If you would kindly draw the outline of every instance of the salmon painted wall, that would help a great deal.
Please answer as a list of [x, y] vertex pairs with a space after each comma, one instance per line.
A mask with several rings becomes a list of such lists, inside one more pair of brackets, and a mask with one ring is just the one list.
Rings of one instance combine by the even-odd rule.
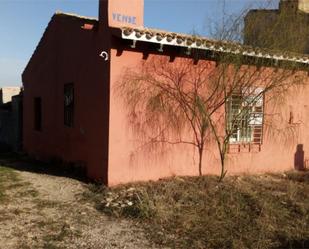
[[[193, 158], [194, 150], [189, 145], [169, 146], [166, 149], [167, 153], [156, 153], [152, 154], [144, 153], [142, 148], [139, 148], [141, 144], [138, 137], [134, 137], [126, 116], [126, 110], [121, 99], [116, 92], [115, 86], [126, 68], [131, 67], [138, 67], [142, 61], [142, 53], [130, 51], [125, 51], [119, 56], [117, 56], [117, 50], [112, 49], [111, 54], [111, 87], [110, 110], [109, 160], [109, 169], [108, 173], [109, 181], [111, 185], [132, 181], [142, 180], [157, 179], [164, 177], [176, 175], [194, 175], [198, 173], [194, 161], [198, 161], [197, 155]], [[176, 159], [174, 155], [178, 155]]]
[[[48, 29], [23, 75], [24, 93], [24, 125], [23, 129], [24, 139], [24, 150], [31, 155], [41, 159], [60, 158], [65, 161], [86, 164], [88, 176], [94, 179], [100, 179], [107, 183], [107, 157], [108, 119], [109, 65], [99, 55], [104, 44], [104, 36], [100, 37], [98, 32], [91, 30], [83, 30], [81, 26], [90, 21], [80, 20], [69, 20], [77, 18], [59, 15], [55, 15], [52, 19]], [[64, 126], [64, 87], [65, 83], [74, 83], [74, 124], [72, 128]], [[42, 97], [42, 131], [34, 131], [34, 97]]]
[[[198, 154], [192, 145], [168, 145], [162, 153], [144, 152], [140, 146], [146, 141], [141, 142], [140, 139], [133, 134], [126, 114], [127, 110], [121, 98], [115, 89], [124, 72], [128, 68], [136, 68], [140, 67], [143, 60], [143, 53], [131, 50], [132, 51], [125, 50], [121, 53], [117, 53], [116, 49], [111, 50], [111, 87], [110, 110], [109, 161], [109, 169], [108, 174], [110, 186], [111, 185], [133, 181], [156, 180], [160, 178], [178, 175], [198, 175]], [[278, 107], [269, 102], [265, 107], [265, 122], [272, 125], [268, 125], [263, 137], [263, 142], [260, 152], [258, 145], [252, 148], [250, 153], [248, 149], [248, 145], [242, 145], [239, 152], [231, 149], [227, 157], [227, 166], [228, 174], [239, 174], [273, 172], [282, 172], [288, 170], [294, 169], [296, 148], [298, 144], [303, 144], [303, 148], [305, 152], [304, 160], [309, 160], [309, 152], [306, 151], [309, 145], [305, 145], [309, 138], [308, 123], [309, 125], [309, 101], [307, 97], [309, 93], [309, 87], [305, 86], [300, 89], [288, 91], [284, 104]], [[203, 174], [219, 174], [220, 170], [220, 159], [217, 148], [214, 143], [208, 144], [203, 157]], [[278, 112], [283, 114], [279, 117], [272, 115]], [[294, 118], [292, 123], [290, 122], [291, 114]], [[165, 56], [163, 55], [153, 55], [156, 56]]]

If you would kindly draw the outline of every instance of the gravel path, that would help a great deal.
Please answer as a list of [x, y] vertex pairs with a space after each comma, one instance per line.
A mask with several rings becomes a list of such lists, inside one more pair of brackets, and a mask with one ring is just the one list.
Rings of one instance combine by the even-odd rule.
[[68, 178], [28, 172], [24, 171], [16, 171], [18, 179], [15, 183], [9, 182], [5, 194], [9, 197], [9, 201], [0, 204], [0, 248], [6, 249], [49, 248], [81, 248], [85, 249], [116, 248], [143, 248], [154, 248], [145, 238], [143, 231], [135, 224], [127, 220], [119, 220], [108, 217], [96, 210], [91, 200], [86, 200], [83, 193], [89, 191], [86, 184], [76, 180]]

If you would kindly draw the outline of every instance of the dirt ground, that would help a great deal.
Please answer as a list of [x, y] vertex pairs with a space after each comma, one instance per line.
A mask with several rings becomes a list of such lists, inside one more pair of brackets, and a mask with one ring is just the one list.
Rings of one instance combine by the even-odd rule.
[[128, 220], [117, 219], [109, 217], [97, 211], [92, 201], [85, 199], [84, 193], [88, 191], [87, 184], [74, 179], [45, 174], [9, 169], [10, 173], [13, 173], [14, 177], [4, 176], [0, 179], [4, 191], [5, 197], [0, 203], [0, 249], [33, 248], [46, 248], [50, 249], [61, 248], [81, 248], [85, 249], [114, 248], [155, 248], [146, 239], [142, 229]]

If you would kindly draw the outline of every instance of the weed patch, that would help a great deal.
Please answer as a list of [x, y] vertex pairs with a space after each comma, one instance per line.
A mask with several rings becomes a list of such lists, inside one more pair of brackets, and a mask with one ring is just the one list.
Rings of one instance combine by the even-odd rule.
[[0, 166], [0, 203], [1, 203], [8, 199], [7, 198], [6, 191], [11, 188], [13, 188], [15, 187], [11, 185], [16, 185], [20, 181], [18, 178], [16, 173], [11, 169], [6, 167]]
[[285, 175], [271, 175], [236, 177], [227, 177], [223, 183], [218, 183], [218, 178], [209, 176], [177, 178], [155, 182], [128, 185], [107, 189], [101, 189], [93, 187], [92, 191], [98, 209], [107, 214], [119, 217], [129, 217], [142, 221], [150, 239], [161, 247], [166, 246], [176, 248], [242, 249], [249, 248], [255, 249], [302, 248], [308, 248], [309, 232], [309, 190], [308, 173], [296, 173], [292, 172]]

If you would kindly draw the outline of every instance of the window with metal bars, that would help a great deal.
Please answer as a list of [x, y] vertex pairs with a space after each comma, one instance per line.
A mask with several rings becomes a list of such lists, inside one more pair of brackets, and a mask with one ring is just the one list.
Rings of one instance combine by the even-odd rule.
[[74, 121], [74, 87], [73, 83], [69, 83], [64, 85], [64, 125], [68, 126], [69, 127], [73, 127]]
[[255, 89], [251, 91], [249, 95], [241, 92], [236, 92], [232, 94], [227, 103], [227, 130], [230, 136], [229, 139], [230, 144], [237, 143], [242, 143], [261, 144], [263, 135], [263, 98], [262, 89]]

